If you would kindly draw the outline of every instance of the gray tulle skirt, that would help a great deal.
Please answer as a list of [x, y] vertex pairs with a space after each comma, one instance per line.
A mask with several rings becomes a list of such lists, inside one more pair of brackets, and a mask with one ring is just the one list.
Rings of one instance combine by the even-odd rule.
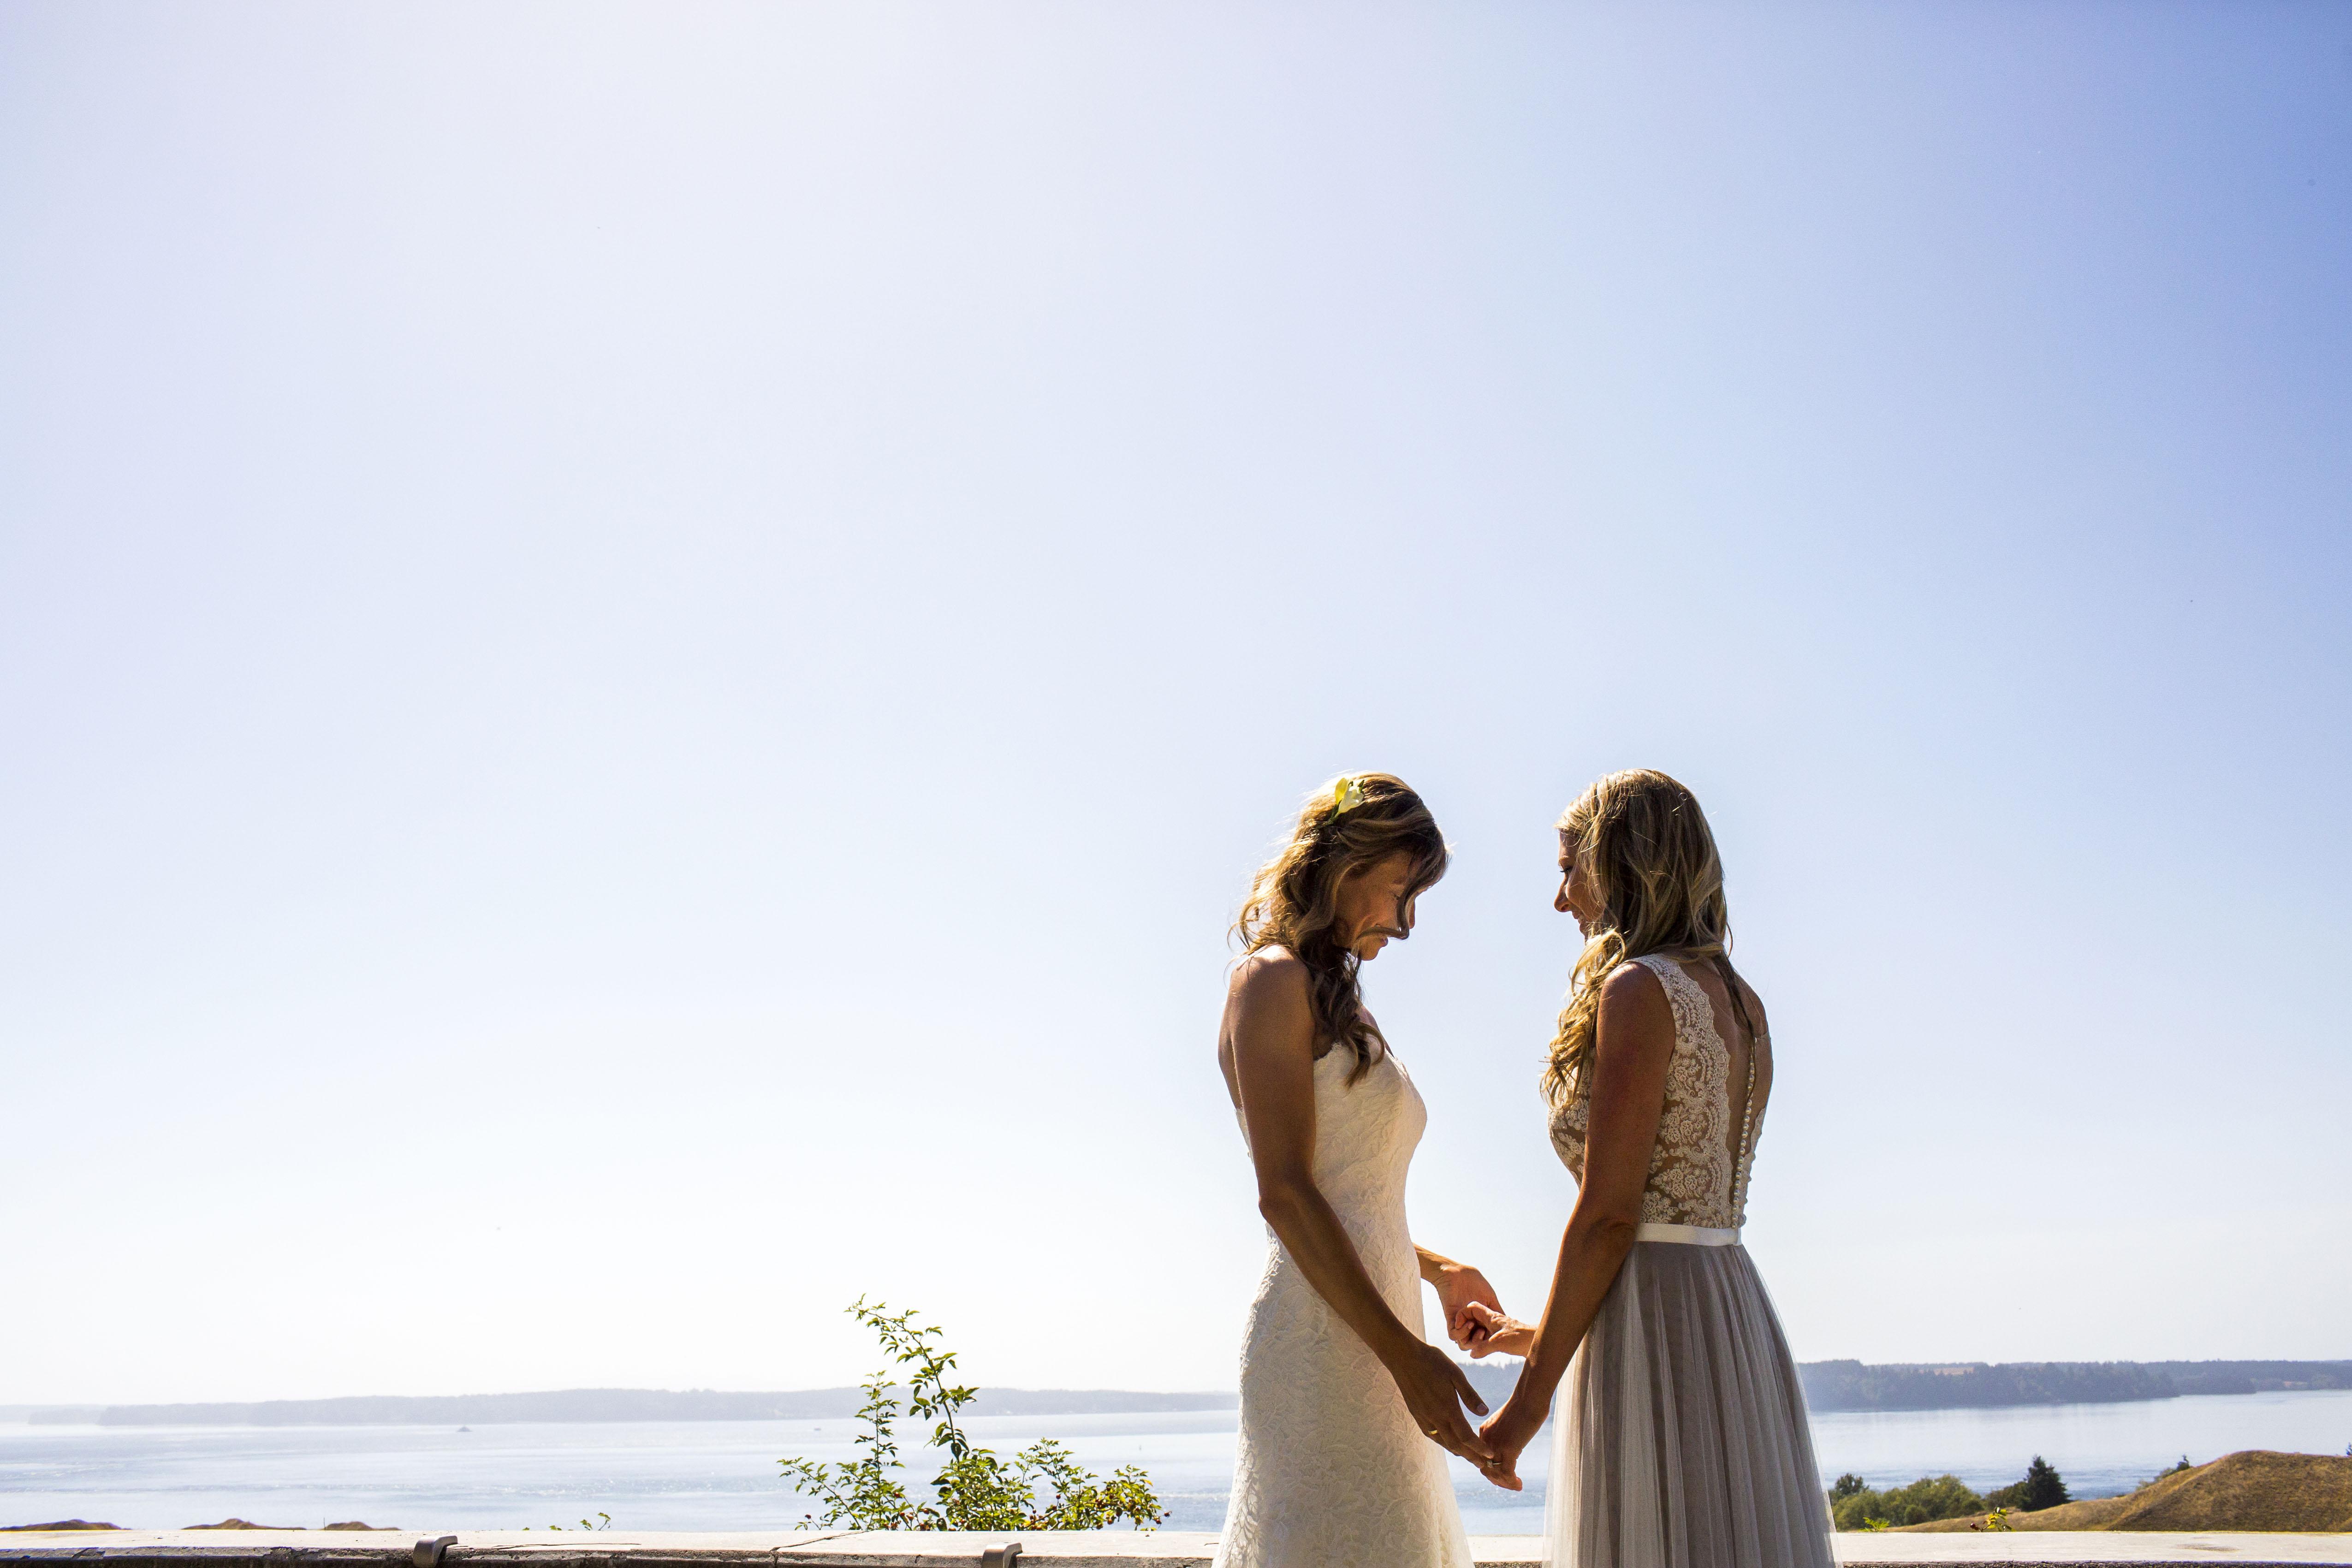
[[1557, 1404], [1545, 1561], [1552, 1568], [1831, 1568], [1830, 1521], [1796, 1372], [1770, 1300], [1744, 1247], [1638, 1240], [1572, 1363]]

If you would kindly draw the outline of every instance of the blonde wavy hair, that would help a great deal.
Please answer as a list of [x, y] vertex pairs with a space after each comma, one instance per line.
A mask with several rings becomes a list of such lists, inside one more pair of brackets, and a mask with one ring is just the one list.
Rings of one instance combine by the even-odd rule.
[[1742, 1027], [1748, 1028], [1745, 1005], [1727, 957], [1731, 938], [1720, 858], [1710, 828], [1695, 795], [1678, 781], [1655, 770], [1633, 769], [1609, 774], [1589, 786], [1557, 823], [1563, 851], [1584, 868], [1601, 907], [1598, 922], [1578, 958], [1542, 1078], [1545, 1093], [1555, 1108], [1573, 1098], [1591, 1061], [1603, 985], [1618, 968], [1634, 958], [1663, 950], [1716, 961]]
[[1402, 852], [1412, 857], [1406, 898], [1416, 896], [1441, 879], [1448, 866], [1449, 852], [1433, 817], [1419, 795], [1400, 779], [1386, 773], [1342, 774], [1309, 795], [1287, 839], [1273, 858], [1257, 870], [1232, 929], [1245, 956], [1275, 945], [1286, 948], [1307, 968], [1317, 1046], [1328, 1040], [1354, 1053], [1351, 1085], [1370, 1067], [1378, 1035], [1361, 1011], [1360, 961], [1337, 931], [1337, 893], [1345, 874]]

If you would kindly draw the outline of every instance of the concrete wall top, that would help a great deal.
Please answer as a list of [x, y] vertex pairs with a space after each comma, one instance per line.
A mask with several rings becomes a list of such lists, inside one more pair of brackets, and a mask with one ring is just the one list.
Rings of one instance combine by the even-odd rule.
[[[481, 1531], [438, 1538], [397, 1531], [120, 1531], [0, 1532], [0, 1568], [51, 1568], [72, 1561], [94, 1568], [982, 1568], [982, 1557], [1019, 1540], [1018, 1568], [1209, 1568], [1217, 1536], [1175, 1531], [1024, 1532], [1017, 1536], [937, 1532], [801, 1531], [703, 1533]], [[1840, 1568], [1917, 1568], [1998, 1563], [2021, 1568], [2128, 1568], [2221, 1561], [2241, 1568], [2352, 1568], [2352, 1534], [2092, 1532], [2036, 1531], [2006, 1533], [1843, 1533], [1832, 1538]], [[1474, 1552], [1481, 1568], [1538, 1568], [1542, 1540], [1534, 1536], [1473, 1537]]]

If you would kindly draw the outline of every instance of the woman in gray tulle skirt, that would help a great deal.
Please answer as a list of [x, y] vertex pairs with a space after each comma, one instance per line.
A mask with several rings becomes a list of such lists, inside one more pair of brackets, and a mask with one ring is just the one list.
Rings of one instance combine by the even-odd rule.
[[1477, 1347], [1528, 1358], [1513, 1395], [1483, 1430], [1507, 1470], [1544, 1421], [1563, 1380], [1547, 1513], [1547, 1562], [1558, 1568], [1830, 1568], [1829, 1520], [1794, 1366], [1763, 1284], [1739, 1239], [1749, 1169], [1772, 1082], [1772, 1059], [1763, 1004], [1727, 962], [1728, 924], [1717, 847], [1695, 796], [1665, 774], [1637, 769], [1601, 779], [1562, 817], [1559, 910], [1574, 915], [1586, 938], [1545, 1074], [1554, 1145], [1580, 1184], [1542, 1320], [1533, 1327], [1477, 1307], [1485, 1331]]

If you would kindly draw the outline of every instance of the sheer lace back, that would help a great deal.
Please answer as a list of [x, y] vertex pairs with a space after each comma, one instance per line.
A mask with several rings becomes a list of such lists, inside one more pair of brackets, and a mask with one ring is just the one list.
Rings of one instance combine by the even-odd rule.
[[[1759, 1036], [1751, 1044], [1748, 1089], [1735, 1142], [1730, 1073], [1731, 1053], [1716, 1026], [1714, 1007], [1705, 989], [1673, 959], [1652, 952], [1630, 961], [1652, 971], [1665, 991], [1675, 1022], [1675, 1043], [1669, 1068], [1664, 1102], [1643, 1195], [1642, 1221], [1735, 1229], [1744, 1222], [1744, 1205], [1761, 1116], [1753, 1093], [1769, 1060], [1769, 1036]], [[1590, 1113], [1590, 1084], [1580, 1081], [1569, 1101], [1553, 1111], [1550, 1130], [1556, 1151], [1580, 1184], [1583, 1176]]]

